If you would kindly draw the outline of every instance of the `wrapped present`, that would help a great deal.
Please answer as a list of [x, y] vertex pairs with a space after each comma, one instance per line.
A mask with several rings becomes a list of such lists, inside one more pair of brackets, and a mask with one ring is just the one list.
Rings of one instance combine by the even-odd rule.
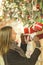
[[39, 22], [36, 22], [33, 26], [28, 28], [29, 27], [25, 27], [24, 29], [24, 33], [27, 34], [31, 34], [35, 32], [41, 31], [43, 27], [43, 24]]
[[31, 34], [35, 32], [35, 31], [31, 26], [29, 29], [29, 34]]
[[43, 33], [39, 35], [36, 36], [40, 38], [38, 39], [42, 39], [43, 37]]
[[30, 34], [35, 32], [35, 31], [32, 27], [26, 28], [28, 27], [24, 28], [24, 33], [26, 34]]
[[29, 31], [28, 27], [25, 27], [24, 29], [24, 33], [27, 34], [29, 33]]
[[36, 22], [35, 26], [34, 24], [34, 30], [37, 31], [41, 31], [43, 26], [43, 24], [39, 22]]

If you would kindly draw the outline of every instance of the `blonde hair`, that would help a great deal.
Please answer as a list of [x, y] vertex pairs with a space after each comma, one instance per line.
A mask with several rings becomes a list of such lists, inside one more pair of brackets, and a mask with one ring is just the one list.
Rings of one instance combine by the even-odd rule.
[[11, 37], [12, 27], [8, 26], [4, 27], [0, 30], [0, 53], [3, 54], [6, 52], [7, 52], [8, 48], [9, 48], [9, 44], [11, 40]]

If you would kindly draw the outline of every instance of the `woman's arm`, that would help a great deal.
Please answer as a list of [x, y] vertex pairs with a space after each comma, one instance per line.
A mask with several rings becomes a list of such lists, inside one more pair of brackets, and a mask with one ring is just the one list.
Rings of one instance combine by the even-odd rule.
[[22, 57], [20, 58], [23, 60], [19, 61], [21, 60], [18, 61], [22, 63], [22, 65], [35, 65], [37, 60], [38, 60], [38, 58], [41, 52], [38, 48], [35, 48], [34, 52], [33, 53], [30, 58]]
[[30, 63], [33, 65], [35, 65], [36, 61], [37, 61], [39, 56], [41, 52], [38, 48], [35, 48], [34, 52], [33, 53], [30, 58]]
[[32, 55], [31, 54], [30, 62], [34, 64], [32, 65], [35, 65], [36, 61], [37, 61], [39, 56], [41, 52], [40, 48], [41, 48], [40, 42], [38, 37], [36, 35], [33, 39], [33, 40], [35, 43], [36, 47]]

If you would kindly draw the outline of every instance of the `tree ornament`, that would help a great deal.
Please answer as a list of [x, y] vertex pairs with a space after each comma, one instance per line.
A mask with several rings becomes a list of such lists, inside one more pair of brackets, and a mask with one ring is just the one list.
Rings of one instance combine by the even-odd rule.
[[43, 18], [43, 14], [41, 14], [41, 18]]
[[27, 15], [27, 19], [30, 19], [30, 15]]
[[8, 1], [13, 2], [15, 0], [10, 0]]
[[38, 9], [40, 9], [40, 4], [37, 4], [36, 7]]
[[20, 1], [19, 6], [22, 6], [24, 4], [21, 2]]

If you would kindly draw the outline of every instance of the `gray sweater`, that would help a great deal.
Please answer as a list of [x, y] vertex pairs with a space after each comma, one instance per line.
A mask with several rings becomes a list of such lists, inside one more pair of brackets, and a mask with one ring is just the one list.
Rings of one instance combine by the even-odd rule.
[[40, 56], [41, 51], [37, 48], [36, 47], [33, 53], [29, 59], [25, 58], [27, 57], [22, 57], [17, 51], [13, 50], [10, 49], [7, 53], [3, 55], [4, 61], [5, 61], [5, 65], [35, 65], [35, 64], [38, 59], [39, 54]]

